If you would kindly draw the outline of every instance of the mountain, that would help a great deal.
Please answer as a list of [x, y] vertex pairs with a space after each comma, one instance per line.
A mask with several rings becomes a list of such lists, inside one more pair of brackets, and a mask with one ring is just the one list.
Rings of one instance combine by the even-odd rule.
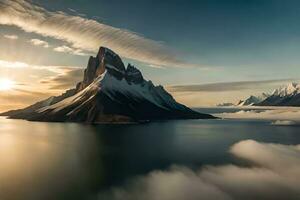
[[260, 102], [255, 105], [260, 106], [300, 106], [300, 84], [295, 83], [291, 83], [274, 90], [272, 94], [267, 98]]
[[251, 95], [250, 97], [245, 100], [241, 100], [235, 105], [240, 106], [249, 106], [253, 105], [258, 106], [300, 106], [300, 84], [294, 83], [289, 83], [289, 84], [279, 87], [281, 88], [276, 89], [270, 94], [263, 93], [263, 94], [259, 96], [255, 96]]
[[255, 96], [251, 95], [251, 96], [244, 100], [241, 100], [235, 105], [240, 106], [251, 106], [257, 104], [261, 102], [270, 96], [271, 95], [265, 94], [267, 93], [263, 93], [259, 96]]
[[60, 96], [52, 97], [34, 104], [26, 108], [7, 112], [2, 114], [10, 117], [30, 120], [35, 121], [49, 121], [62, 122], [67, 121], [76, 122], [99, 123], [132, 122], [151, 120], [178, 119], [203, 119], [216, 118], [210, 115], [199, 113], [181, 104], [177, 103], [171, 95], [161, 86], [154, 86], [152, 82], [145, 80], [141, 72], [132, 65], [125, 66], [120, 57], [110, 49], [101, 46], [96, 57], [90, 57], [88, 63], [87, 67], [84, 72], [84, 76], [82, 81], [76, 85], [76, 88], [68, 90]]

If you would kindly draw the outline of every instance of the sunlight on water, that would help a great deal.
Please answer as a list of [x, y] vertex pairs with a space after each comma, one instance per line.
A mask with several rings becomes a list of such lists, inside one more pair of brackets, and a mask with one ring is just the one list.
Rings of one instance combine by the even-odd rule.
[[[0, 185], [1, 191], [8, 191], [4, 194], [0, 193], [0, 197], [11, 199], [39, 199], [48, 198], [54, 195], [48, 188], [63, 192], [65, 184], [74, 187], [78, 184], [84, 183], [84, 179], [89, 176], [89, 172], [83, 159], [87, 159], [89, 155], [87, 151], [95, 148], [93, 141], [93, 135], [87, 132], [84, 134], [80, 134], [74, 130], [78, 130], [78, 125], [74, 124], [65, 125], [61, 124], [34, 123], [18, 120], [8, 120], [1, 118], [0, 123]], [[102, 167], [98, 166], [99, 172]]]

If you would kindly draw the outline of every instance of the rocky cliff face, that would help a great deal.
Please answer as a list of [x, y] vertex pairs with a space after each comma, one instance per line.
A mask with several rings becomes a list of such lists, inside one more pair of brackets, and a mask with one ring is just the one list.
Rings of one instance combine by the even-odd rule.
[[120, 79], [125, 75], [125, 67], [120, 57], [108, 48], [100, 47], [98, 53], [96, 57], [91, 56], [89, 59], [88, 64], [84, 72], [84, 76], [83, 81], [77, 84], [76, 88], [77, 92], [79, 92], [90, 84], [91, 84], [94, 79], [103, 73], [106, 69]]
[[88, 64], [84, 72], [84, 78], [82, 82], [78, 83], [76, 87], [76, 91], [79, 92], [90, 84], [91, 84], [94, 79], [100, 75], [104, 73], [105, 69], [106, 70], [115, 77], [120, 80], [124, 79], [123, 78], [127, 80], [127, 82], [131, 83], [131, 82], [136, 84], [141, 83], [144, 79], [141, 72], [131, 64], [128, 64], [127, 68], [126, 69], [120, 57], [115, 53], [109, 49], [108, 48], [100, 47], [100, 48], [96, 57], [91, 56], [89, 59]]
[[97, 123], [132, 122], [148, 120], [173, 119], [183, 119], [214, 118], [213, 116], [196, 112], [185, 106], [176, 102], [170, 94], [166, 92], [162, 86], [154, 86], [152, 82], [144, 79], [142, 73], [136, 68], [128, 63], [127, 69], [120, 57], [109, 48], [100, 47], [99, 51], [96, 57], [90, 57], [88, 64], [84, 72], [84, 76], [82, 81], [76, 85], [76, 88], [71, 90], [65, 94], [54, 98], [57, 100], [53, 101], [48, 99], [23, 109], [16, 111], [11, 111], [6, 114], [12, 118], [20, 118], [37, 121], [68, 121]]

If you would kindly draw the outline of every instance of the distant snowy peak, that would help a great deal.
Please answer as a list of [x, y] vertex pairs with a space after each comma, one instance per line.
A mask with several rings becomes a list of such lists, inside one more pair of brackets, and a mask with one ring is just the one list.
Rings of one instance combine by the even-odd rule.
[[269, 97], [271, 95], [264, 93], [262, 93], [262, 94], [258, 96], [254, 96], [252, 95], [246, 99], [245, 100], [241, 100], [235, 105], [240, 106], [251, 106], [261, 102], [262, 101]]
[[[242, 100], [240, 100], [234, 105], [239, 106], [290, 106], [300, 106], [300, 84], [298, 83], [289, 83], [289, 84], [282, 86], [277, 89], [276, 89], [270, 94], [266, 93], [262, 93], [261, 95], [256, 96], [252, 95], [247, 98], [248, 99]], [[227, 104], [223, 104], [226, 105], [227, 107]], [[222, 103], [221, 106], [223, 105]]]
[[260, 106], [300, 106], [300, 84], [294, 83], [289, 83], [288, 85], [282, 86], [277, 89], [276, 89], [269, 95], [265, 93], [257, 97], [258, 96], [251, 96], [247, 99], [243, 101], [241, 101], [236, 105], [243, 106], [247, 106], [251, 105]]
[[287, 96], [292, 96], [300, 93], [300, 84], [294, 83], [290, 83], [286, 85], [274, 90], [272, 94], [274, 96], [284, 97]]

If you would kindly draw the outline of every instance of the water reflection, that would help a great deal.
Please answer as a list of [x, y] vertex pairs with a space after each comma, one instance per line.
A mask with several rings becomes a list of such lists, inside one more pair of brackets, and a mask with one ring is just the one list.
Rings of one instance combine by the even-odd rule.
[[[83, 127], [77, 124], [33, 123], [15, 120], [5, 120], [1, 119], [0, 148], [0, 199], [43, 199], [74, 198], [78, 198], [92, 188], [91, 185], [94, 181], [101, 185], [101, 179], [102, 167], [100, 161], [101, 157], [99, 154], [101, 145], [89, 127]], [[91, 167], [97, 169], [97, 176], [95, 176], [94, 171]]]

